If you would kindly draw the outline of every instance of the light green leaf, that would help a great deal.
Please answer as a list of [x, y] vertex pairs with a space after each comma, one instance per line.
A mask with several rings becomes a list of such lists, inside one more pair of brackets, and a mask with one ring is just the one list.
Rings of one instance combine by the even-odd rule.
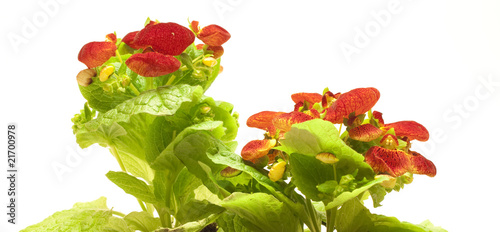
[[374, 225], [372, 221], [371, 214], [368, 209], [365, 208], [358, 199], [352, 199], [346, 202], [345, 202], [343, 206], [337, 211], [337, 215], [335, 219], [335, 223], [336, 229], [339, 232], [368, 231], [371, 232]]
[[248, 228], [243, 225], [242, 218], [236, 214], [232, 212], [228, 211], [226, 211], [222, 216], [217, 219], [217, 226], [225, 232], [254, 232], [254, 230]]
[[147, 183], [151, 184], [153, 180], [154, 176], [154, 171], [148, 164], [145, 160], [140, 159], [135, 156], [132, 155], [125, 152], [119, 152], [120, 157], [127, 171], [129, 172], [133, 175], [137, 177], [139, 177], [147, 181]]
[[335, 164], [336, 166], [338, 176], [342, 176], [353, 173], [357, 170], [358, 173], [356, 178], [360, 180], [364, 178], [373, 178], [373, 171], [369, 165], [364, 162], [364, 157], [360, 154], [348, 146], [339, 138], [339, 134], [337, 129], [333, 123], [319, 119], [316, 119], [293, 125], [290, 131], [285, 134], [285, 139], [280, 140], [282, 146], [278, 148], [289, 154], [297, 153], [313, 157], [322, 152], [326, 152], [334, 154], [339, 160], [339, 162]]
[[106, 175], [110, 181], [111, 181], [121, 188], [127, 193], [132, 195], [142, 201], [149, 203], [157, 203], [156, 198], [151, 188], [143, 181], [139, 179], [124, 172], [119, 172], [109, 171]]
[[254, 231], [260, 231], [265, 232], [269, 231], [278, 232], [287, 232], [302, 231], [302, 225], [299, 220], [285, 204], [271, 195], [263, 193], [256, 193], [252, 194], [238, 193], [237, 192], [232, 194], [221, 203], [221, 206], [236, 214], [242, 218], [243, 224], [247, 227], [251, 226]]
[[144, 232], [148, 232], [153, 231], [161, 227], [161, 222], [159, 218], [155, 218], [153, 217], [148, 213], [144, 211], [140, 212], [132, 212], [125, 216], [124, 219], [130, 228], [135, 231], [138, 230]]
[[346, 191], [342, 193], [338, 196], [331, 202], [327, 204], [325, 208], [328, 210], [329, 209], [335, 208], [354, 198], [371, 188], [371, 187], [389, 179], [390, 178], [385, 176], [377, 179], [373, 180], [358, 188], [357, 188], [351, 192], [347, 191]]
[[[102, 197], [94, 201], [83, 203], [76, 203], [72, 209], [60, 211], [55, 213], [39, 223], [28, 227], [20, 231], [23, 232], [36, 232], [69, 231], [112, 231], [129, 232], [126, 227], [121, 227], [119, 220], [123, 221], [123, 219], [112, 217], [112, 211], [106, 207], [106, 198]], [[121, 230], [117, 229], [121, 228]]]

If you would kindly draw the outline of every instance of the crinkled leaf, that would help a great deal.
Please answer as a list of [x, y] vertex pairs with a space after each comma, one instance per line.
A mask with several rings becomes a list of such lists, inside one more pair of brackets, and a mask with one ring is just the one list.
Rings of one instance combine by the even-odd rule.
[[268, 194], [262, 193], [247, 194], [245, 193], [234, 193], [226, 199], [220, 204], [225, 208], [233, 212], [242, 218], [247, 227], [251, 225], [254, 231], [260, 231], [264, 232], [271, 231], [280, 231], [285, 232], [302, 231], [302, 226], [299, 220], [285, 204], [277, 199], [273, 196]]
[[236, 214], [230, 211], [226, 211], [222, 216], [218, 218], [216, 222], [217, 222], [218, 227], [222, 229], [225, 232], [253, 232], [255, 231], [246, 227], [245, 226], [242, 218]]
[[161, 222], [159, 218], [155, 218], [151, 216], [148, 212], [143, 211], [141, 212], [132, 212], [127, 215], [123, 218], [129, 226], [129, 227], [135, 231], [138, 230], [144, 232], [148, 232], [153, 231], [161, 227]]
[[109, 171], [106, 175], [111, 182], [115, 183], [118, 187], [122, 188], [125, 192], [132, 195], [142, 201], [149, 203], [156, 203], [156, 199], [154, 194], [151, 188], [143, 181], [135, 177], [124, 172], [119, 172]]
[[[112, 231], [120, 227], [119, 222], [117, 221], [124, 220], [112, 217], [112, 212], [106, 205], [106, 198], [102, 197], [94, 201], [83, 203], [76, 203], [72, 209], [57, 212], [45, 219], [41, 222], [21, 230], [23, 232], [59, 231], [104, 231], [108, 230]], [[128, 232], [127, 228], [122, 228], [124, 232]]]

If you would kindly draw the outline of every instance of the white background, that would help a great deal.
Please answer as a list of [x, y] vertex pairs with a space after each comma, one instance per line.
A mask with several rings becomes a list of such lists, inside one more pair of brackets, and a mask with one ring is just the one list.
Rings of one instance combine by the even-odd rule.
[[[226, 45], [222, 63], [224, 70], [206, 95], [233, 103], [241, 116], [239, 138], [240, 148], [249, 140], [261, 138], [262, 131], [246, 128], [245, 121], [251, 114], [265, 110], [293, 110], [290, 94], [298, 92], [320, 92], [327, 86], [334, 92], [345, 92], [354, 88], [371, 86], [380, 89], [381, 97], [374, 109], [384, 113], [385, 121], [414, 120], [426, 126], [431, 133], [429, 142], [414, 145], [414, 149], [433, 161], [439, 170], [436, 177], [419, 176], [402, 191], [389, 194], [381, 207], [372, 211], [417, 224], [427, 219], [451, 231], [491, 231], [497, 228], [500, 203], [498, 195], [499, 140], [500, 82], [500, 2], [492, 0], [462, 1], [453, 0], [315, 1], [272, 1], [219, 0], [187, 1], [99, 1], [41, 0], [36, 1], [4, 1], [0, 3], [1, 35], [0, 69], [1, 137], [4, 157], [0, 159], [0, 170], [6, 170], [6, 132], [8, 123], [18, 123], [18, 213], [16, 226], [7, 224], [7, 178], [0, 179], [0, 231], [16, 231], [42, 220], [56, 211], [71, 208], [75, 202], [90, 201], [102, 196], [108, 197], [108, 206], [125, 213], [140, 209], [137, 202], [107, 180], [104, 173], [120, 168], [106, 149], [95, 146], [82, 151], [76, 144], [70, 119], [82, 108], [85, 101], [79, 92], [74, 76], [86, 66], [76, 60], [79, 50], [87, 42], [104, 40], [105, 35], [114, 31], [121, 37], [131, 31], [141, 29], [147, 17], [165, 22], [176, 22], [186, 26], [188, 18], [200, 21], [200, 25], [219, 24], [233, 35]], [[64, 165], [72, 171], [58, 174], [53, 168]], [[349, 46], [352, 55], [342, 50]]]

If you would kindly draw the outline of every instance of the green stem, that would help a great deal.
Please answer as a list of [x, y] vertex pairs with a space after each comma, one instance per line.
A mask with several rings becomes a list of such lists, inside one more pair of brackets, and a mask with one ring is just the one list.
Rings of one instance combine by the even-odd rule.
[[117, 211], [111, 210], [112, 214], [115, 215], [122, 217], [123, 217], [127, 216], [123, 213]]
[[171, 85], [175, 79], [177, 77], [174, 75], [172, 75], [169, 79], [167, 83], [165, 84], [167, 85]]
[[123, 172], [127, 172], [125, 167], [116, 149], [112, 144], [110, 147], [110, 151], [115, 158], [119, 164], [121, 169]]
[[146, 89], [149, 90], [154, 88], [154, 80], [153, 78], [155, 77], [145, 77], [146, 79]]
[[140, 91], [138, 91], [138, 90], [133, 83], [129, 83], [131, 84], [129, 85], [132, 91], [136, 96], [140, 95]]
[[335, 220], [337, 212], [337, 207], [330, 209], [326, 211], [327, 221], [327, 232], [333, 232], [335, 228]]

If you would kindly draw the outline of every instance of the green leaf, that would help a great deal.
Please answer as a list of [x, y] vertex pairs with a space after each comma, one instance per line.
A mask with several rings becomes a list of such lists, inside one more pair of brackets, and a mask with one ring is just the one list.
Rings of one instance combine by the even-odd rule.
[[248, 228], [243, 225], [244, 223], [242, 218], [236, 214], [232, 212], [228, 211], [226, 211], [222, 216], [217, 219], [217, 223], [219, 228], [220, 228], [225, 232], [254, 232], [254, 230]]
[[223, 197], [227, 196], [230, 194], [218, 185], [215, 175], [218, 175], [226, 166], [213, 163], [207, 156], [207, 154], [217, 152], [214, 140], [210, 140], [210, 134], [201, 132], [199, 133], [195, 133], [187, 136], [175, 146], [174, 153], [186, 166], [188, 170], [202, 181], [204, 185], [214, 193]]
[[199, 131], [207, 131], [210, 133], [220, 134], [220, 131], [223, 130], [222, 127], [223, 123], [220, 121], [208, 121], [196, 124], [186, 128], [176, 135], [174, 140], [168, 144], [168, 145], [157, 157], [151, 164], [152, 167], [156, 169], [160, 169], [175, 170], [184, 167], [181, 165], [179, 165], [178, 158], [174, 152], [174, 148], [186, 137], [190, 135]]
[[123, 219], [112, 217], [112, 211], [106, 207], [106, 198], [102, 197], [94, 201], [85, 203], [76, 203], [72, 209], [57, 212], [47, 218], [41, 222], [21, 230], [23, 232], [41, 232], [45, 231], [49, 232], [54, 231], [118, 231], [129, 232], [128, 228], [120, 226], [121, 220], [123, 223]]
[[[129, 150], [129, 153], [141, 158], [145, 156], [144, 151], [136, 152], [137, 148], [143, 146], [141, 142], [144, 136], [144, 128], [150, 120], [144, 116], [134, 116], [141, 114], [148, 114], [156, 116], [174, 115], [180, 107], [190, 103], [196, 104], [201, 97], [203, 91], [200, 87], [196, 87], [184, 85], [174, 86], [163, 87], [153, 90], [144, 92], [140, 95], [134, 98], [124, 101], [108, 111], [89, 122], [85, 123], [83, 128], [79, 129], [76, 133], [77, 141], [80, 145], [80, 147], [85, 148], [95, 143], [99, 143], [102, 146], [107, 146], [116, 143], [125, 147], [120, 150]], [[128, 131], [130, 136], [119, 141], [119, 137], [126, 135]]]
[[330, 209], [335, 208], [354, 198], [371, 188], [371, 187], [389, 179], [388, 177], [381, 177], [379, 178], [371, 181], [358, 188], [355, 189], [351, 192], [347, 191], [343, 192], [332, 201], [325, 206], [326, 210]]
[[332, 165], [324, 163], [314, 157], [300, 154], [296, 153], [290, 154], [290, 164], [292, 176], [293, 176], [292, 181], [303, 194], [308, 198], [314, 201], [322, 201], [326, 199], [331, 198], [318, 189], [317, 187], [323, 184], [328, 181], [334, 181], [334, 173]]
[[172, 115], [176, 113], [183, 103], [196, 102], [202, 97], [202, 89], [197, 86], [179, 85], [177, 86], [167, 86], [144, 92], [140, 95], [132, 99], [126, 101], [118, 105], [104, 114], [98, 116], [96, 123], [87, 125], [90, 130], [95, 129], [100, 125], [108, 125], [114, 122], [128, 122], [131, 116], [142, 113], [158, 116]]
[[368, 209], [365, 208], [357, 198], [345, 202], [343, 206], [337, 211], [337, 215], [335, 219], [336, 230], [339, 232], [367, 231], [371, 232], [374, 225], [372, 221], [371, 214]]
[[374, 174], [370, 166], [364, 162], [364, 156], [360, 154], [348, 146], [339, 137], [338, 131], [333, 123], [319, 119], [315, 119], [308, 121], [293, 125], [290, 131], [285, 134], [285, 139], [280, 140], [282, 146], [278, 148], [289, 154], [297, 153], [313, 157], [322, 152], [326, 152], [334, 154], [339, 160], [339, 162], [335, 164], [336, 166], [338, 176], [343, 176], [347, 174], [351, 174], [357, 171], [358, 173], [356, 178], [360, 180], [366, 177], [367, 178], [372, 179]]
[[119, 152], [120, 157], [127, 171], [128, 172], [137, 177], [139, 177], [147, 181], [147, 183], [152, 183], [155, 174], [153, 169], [151, 169], [151, 168], [146, 161], [138, 158], [137, 157], [126, 152]]
[[373, 185], [369, 190], [370, 195], [373, 201], [373, 205], [375, 208], [378, 207], [382, 206], [381, 203], [387, 193], [384, 187], [380, 185]]
[[132, 212], [125, 216], [124, 219], [130, 228], [135, 231], [138, 230], [144, 232], [148, 232], [153, 231], [161, 227], [161, 222], [159, 218], [155, 218], [153, 217], [148, 213], [144, 211], [140, 212]]
[[242, 218], [242, 221], [245, 227], [251, 228], [255, 231], [267, 232], [268, 231], [285, 232], [302, 231], [302, 225], [300, 221], [286, 205], [271, 195], [263, 193], [245, 194], [247, 193], [233, 193], [221, 203], [221, 206], [236, 214]]
[[157, 203], [156, 198], [151, 188], [143, 181], [135, 177], [124, 172], [119, 172], [109, 171], [106, 175], [110, 181], [111, 181], [121, 188], [127, 193], [132, 195], [142, 201], [153, 204]]
[[435, 227], [431, 222], [426, 221], [418, 225], [406, 222], [400, 222], [397, 218], [380, 215], [371, 214], [367, 208], [356, 198], [353, 198], [345, 203], [337, 212], [336, 225], [337, 232], [363, 231], [378, 232], [447, 232], [440, 227]]
[[187, 223], [186, 223], [181, 226], [171, 229], [165, 228], [157, 230], [156, 232], [198, 232], [200, 231], [208, 225], [216, 221], [222, 214], [223, 213], [216, 213], [218, 214], [213, 214], [200, 220]]

